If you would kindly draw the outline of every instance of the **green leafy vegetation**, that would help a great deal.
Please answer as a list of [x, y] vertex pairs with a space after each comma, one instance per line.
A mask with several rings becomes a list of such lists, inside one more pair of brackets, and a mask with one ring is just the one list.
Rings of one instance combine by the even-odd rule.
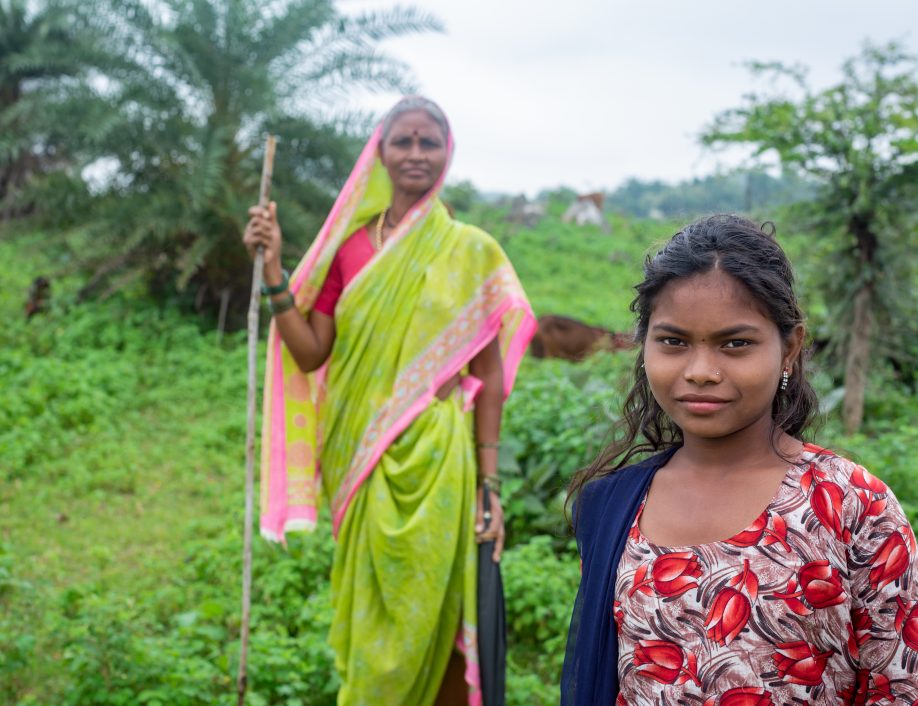
[[[0, 402], [0, 704], [232, 705], [238, 645], [240, 597], [245, 356], [243, 337], [231, 333], [218, 344], [214, 332], [174, 307], [151, 304], [140, 290], [123, 292], [103, 302], [72, 305], [80, 278], [57, 280], [51, 313], [24, 322], [20, 302], [31, 278], [59, 261], [41, 233], [5, 231], [0, 243], [0, 313], [7, 324], [0, 332], [0, 375], [10, 391]], [[508, 704], [554, 704], [568, 620], [579, 572], [562, 509], [563, 489], [572, 472], [591, 458], [605, 441], [627, 386], [633, 353], [599, 354], [582, 364], [526, 359], [506, 410], [502, 454], [509, 542], [503, 563], [509, 627]], [[291, 536], [287, 549], [255, 541], [249, 704], [332, 705], [338, 683], [327, 643], [332, 542], [326, 524], [314, 534]], [[562, 313], [627, 330], [630, 287], [639, 278], [642, 255], [676, 228], [671, 224], [613, 218], [610, 233], [560, 224], [557, 206], [537, 228], [523, 229], [504, 223], [501, 211], [477, 206], [479, 219], [501, 239], [516, 264], [538, 312]], [[891, 484], [915, 522], [918, 518], [918, 482], [911, 467], [918, 440], [918, 402], [891, 369], [876, 365], [866, 404], [867, 423], [858, 435], [844, 436], [836, 406], [814, 441], [853, 455]], [[785, 242], [807, 272], [806, 236], [788, 234]], [[816, 359], [816, 383], [826, 400], [838, 382]]]
[[[346, 87], [408, 88], [405, 67], [378, 52], [386, 37], [441, 29], [436, 19], [406, 8], [344, 17], [330, 0], [58, 0], [0, 0], [0, 318], [0, 373], [5, 393], [0, 399], [0, 704], [86, 706], [205, 706], [233, 704], [239, 629], [246, 354], [240, 334], [216, 337], [209, 314], [218, 305], [241, 314], [250, 268], [238, 237], [257, 184], [261, 135], [270, 130], [281, 138], [274, 179], [291, 260], [301, 254], [353, 159], [367, 119], [334, 110]], [[913, 522], [918, 521], [918, 481], [911, 466], [918, 448], [918, 404], [914, 392], [914, 291], [916, 107], [914, 60], [894, 46], [866, 50], [845, 66], [840, 84], [815, 93], [796, 71], [772, 65], [754, 68], [792, 80], [800, 100], [752, 94], [744, 107], [719, 115], [705, 139], [709, 144], [739, 142], [777, 153], [787, 171], [780, 181], [755, 170], [672, 186], [631, 181], [608, 197], [608, 227], [574, 227], [559, 219], [573, 193], [565, 188], [546, 194], [547, 216], [531, 229], [507, 222], [507, 208], [485, 204], [470, 182], [453, 184], [443, 193], [463, 218], [493, 233], [513, 260], [537, 314], [561, 314], [622, 332], [632, 327], [628, 307], [644, 256], [702, 210], [741, 209], [778, 223], [778, 236], [797, 266], [811, 331], [826, 348], [812, 363], [828, 419], [812, 440], [855, 458], [891, 484]], [[583, 364], [526, 359], [506, 409], [501, 458], [508, 537], [504, 568], [510, 641], [508, 704], [554, 704], [578, 568], [562, 507], [566, 483], [606, 442], [629, 382], [633, 353], [597, 354]], [[249, 706], [321, 706], [334, 704], [338, 681], [326, 639], [330, 619], [329, 572], [333, 546], [326, 521], [316, 533], [291, 537], [286, 548], [255, 541]], [[835, 350], [857, 340], [859, 378], [845, 387], [862, 391], [864, 425], [842, 424], [840, 401], [845, 370]], [[26, 322], [22, 314], [23, 294], [37, 275], [52, 276], [52, 310]], [[872, 355], [870, 328], [884, 333], [883, 355]]]

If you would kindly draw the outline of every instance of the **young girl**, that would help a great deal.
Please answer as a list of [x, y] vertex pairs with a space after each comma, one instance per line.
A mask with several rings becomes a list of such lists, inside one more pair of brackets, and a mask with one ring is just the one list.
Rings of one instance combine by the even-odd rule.
[[[853, 462], [800, 440], [817, 410], [816, 398], [804, 374], [804, 318], [794, 293], [791, 266], [775, 239], [745, 219], [721, 214], [687, 226], [645, 264], [645, 278], [633, 303], [641, 349], [623, 417], [627, 435], [572, 481], [573, 518], [582, 564], [582, 577], [572, 619], [562, 681], [563, 706], [686, 704], [701, 706], [767, 706], [783, 704], [918, 704], [918, 575], [915, 536], [896, 498], [884, 483]], [[657, 453], [629, 466], [636, 454]]]

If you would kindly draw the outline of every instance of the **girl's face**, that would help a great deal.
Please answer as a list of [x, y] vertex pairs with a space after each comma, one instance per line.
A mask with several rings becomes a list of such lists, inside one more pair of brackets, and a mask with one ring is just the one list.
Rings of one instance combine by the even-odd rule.
[[395, 189], [419, 197], [428, 191], [436, 182], [444, 170], [447, 159], [447, 141], [440, 126], [426, 111], [418, 110], [404, 113], [394, 120], [388, 134], [381, 146], [381, 160], [388, 172]]
[[670, 282], [658, 294], [649, 321], [644, 347], [644, 364], [651, 391], [660, 406], [680, 428], [687, 442], [690, 438], [717, 439], [744, 432], [769, 436], [772, 428], [771, 408], [784, 368], [790, 370], [802, 346], [803, 326], [797, 326], [788, 342], [783, 341], [779, 330], [743, 284], [721, 270], [715, 269], [706, 273]]

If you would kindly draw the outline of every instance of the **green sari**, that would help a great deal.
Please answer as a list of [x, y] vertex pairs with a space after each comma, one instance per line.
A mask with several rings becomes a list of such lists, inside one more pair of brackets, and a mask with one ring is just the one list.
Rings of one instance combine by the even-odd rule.
[[[479, 704], [476, 623], [477, 550], [474, 537], [476, 464], [470, 412], [479, 383], [467, 375], [446, 401], [434, 395], [442, 384], [467, 369], [468, 362], [495, 337], [500, 341], [507, 395], [536, 322], [512, 266], [496, 242], [482, 230], [454, 221], [436, 196], [442, 180], [408, 213], [383, 248], [345, 288], [335, 310], [336, 340], [326, 365], [314, 374], [300, 373], [272, 323], [265, 391], [261, 525], [264, 536], [281, 540], [285, 531], [314, 527], [318, 477], [330, 504], [337, 543], [332, 572], [334, 616], [330, 637], [342, 681], [338, 704], [433, 704], [454, 645], [464, 653], [471, 704]], [[305, 315], [314, 303], [334, 253], [346, 237], [389, 204], [392, 186], [376, 155], [380, 129], [376, 129], [326, 223], [290, 282], [299, 308]]]

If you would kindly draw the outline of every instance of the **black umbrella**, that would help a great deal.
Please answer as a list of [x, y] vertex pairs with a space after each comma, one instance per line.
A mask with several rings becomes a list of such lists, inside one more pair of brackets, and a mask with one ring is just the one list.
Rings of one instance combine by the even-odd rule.
[[[490, 540], [479, 544], [478, 602], [479, 655], [483, 706], [505, 706], [506, 634], [505, 607], [500, 565], [492, 559], [495, 541]], [[486, 514], [490, 512], [490, 494], [487, 488], [483, 488], [483, 509]], [[491, 522], [486, 520], [485, 530]]]

